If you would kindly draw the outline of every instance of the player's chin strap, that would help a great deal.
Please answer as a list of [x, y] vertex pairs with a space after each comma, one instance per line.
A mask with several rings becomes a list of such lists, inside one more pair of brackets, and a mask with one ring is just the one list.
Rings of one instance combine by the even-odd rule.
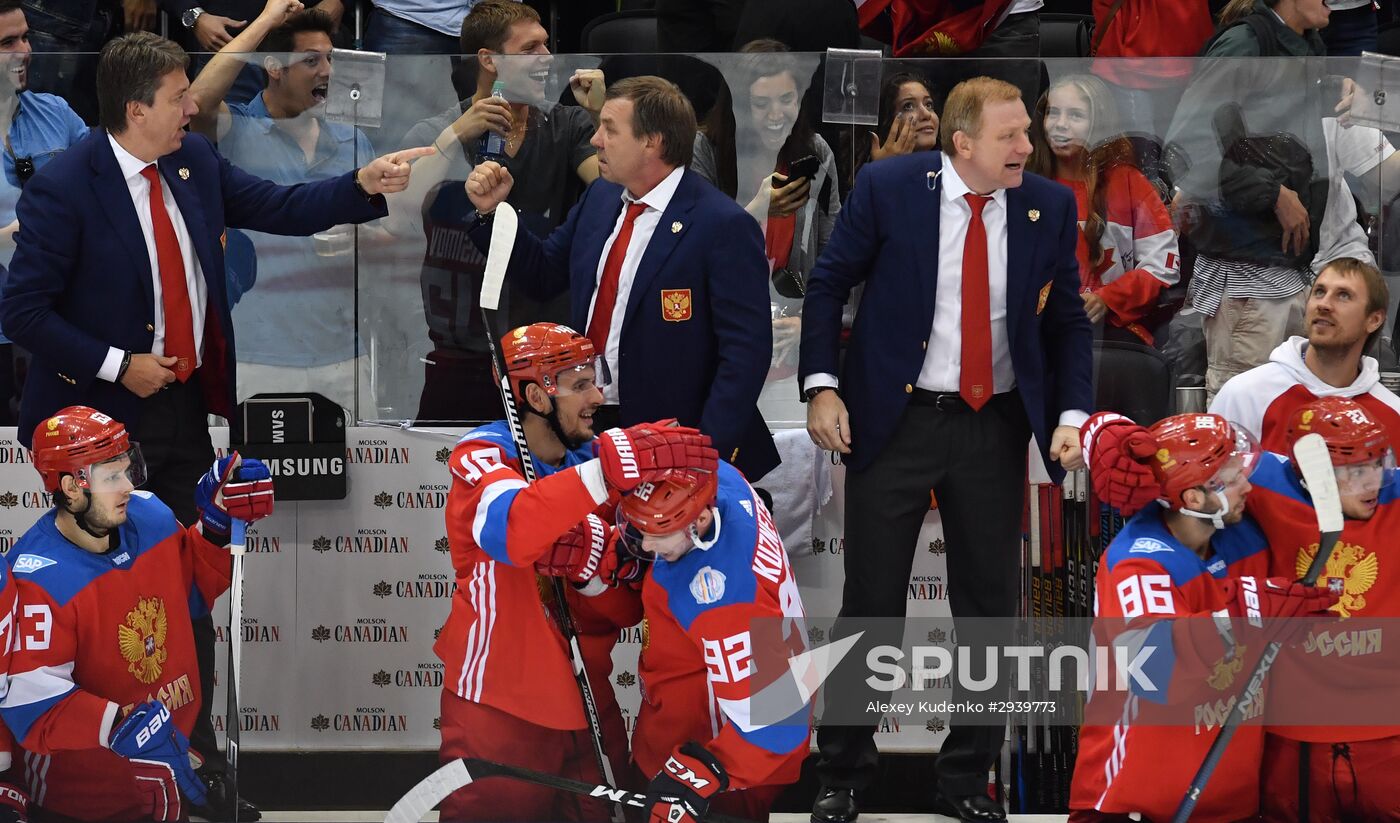
[[690, 538], [695, 548], [702, 550], [707, 550], [715, 545], [719, 539], [721, 527], [721, 519], [719, 509], [714, 506], [709, 506], [713, 516], [713, 522], [710, 531], [711, 536], [709, 540], [702, 539], [695, 527], [693, 522], [688, 528]]
[[574, 451], [582, 447], [583, 442], [569, 436], [564, 431], [559, 421], [557, 403], [553, 397], [550, 397], [550, 410], [542, 415], [527, 403], [523, 407], [530, 413], [539, 415], [545, 419], [553, 432], [567, 451]]
[[[92, 495], [89, 489], [83, 488], [86, 505], [82, 511], [70, 511], [76, 524], [85, 532], [95, 538], [101, 539], [115, 534], [112, 528], [98, 531], [90, 526], [85, 516], [92, 506]], [[116, 548], [116, 542], [108, 548]]]
[[[1184, 508], [1175, 508], [1175, 510], [1186, 516], [1210, 521], [1216, 530], [1222, 530], [1227, 527], [1223, 519], [1228, 516], [1230, 509], [1228, 501], [1223, 492], [1218, 491], [1213, 493], [1221, 506], [1213, 513], [1201, 512]], [[1169, 508], [1173, 508], [1167, 501], [1158, 499], [1160, 504]]]

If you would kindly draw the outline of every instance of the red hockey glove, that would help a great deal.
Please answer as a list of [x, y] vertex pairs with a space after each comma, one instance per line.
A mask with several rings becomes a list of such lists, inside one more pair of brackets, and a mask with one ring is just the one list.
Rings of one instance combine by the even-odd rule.
[[1096, 495], [1126, 516], [1131, 515], [1160, 496], [1160, 487], [1148, 464], [1142, 462], [1156, 453], [1156, 442], [1148, 430], [1119, 414], [1105, 412], [1092, 415], [1081, 430], [1082, 447]]
[[0, 782], [0, 823], [27, 823], [28, 819], [27, 814], [30, 799], [26, 790], [17, 784], [6, 782]]
[[195, 491], [196, 506], [201, 518], [201, 529], [213, 542], [226, 541], [234, 518], [250, 523], [270, 515], [273, 511], [274, 493], [269, 470], [262, 462], [254, 458], [242, 458], [236, 451], [216, 461], [209, 471], [200, 479]]
[[1248, 576], [1227, 580], [1225, 586], [1227, 608], [1232, 616], [1242, 618], [1248, 626], [1263, 632], [1265, 642], [1276, 640], [1288, 643], [1299, 633], [1315, 624], [1316, 620], [1293, 620], [1292, 618], [1319, 617], [1326, 616], [1330, 607], [1339, 601], [1339, 595], [1326, 588], [1307, 586], [1300, 582], [1293, 582], [1284, 577], [1259, 578]]
[[718, 453], [711, 445], [710, 438], [693, 428], [677, 426], [674, 419], [604, 431], [597, 440], [599, 457], [606, 483], [621, 492], [628, 492], [644, 482], [656, 479], [665, 469], [686, 468], [714, 473], [718, 465]]
[[575, 584], [585, 584], [597, 577], [604, 557], [614, 539], [612, 528], [596, 515], [588, 514], [586, 519], [558, 538], [550, 550], [537, 560], [535, 566], [537, 573], [547, 576], [565, 577]]
[[712, 796], [727, 789], [730, 782], [723, 767], [712, 753], [696, 742], [690, 741], [674, 749], [661, 770], [647, 787], [645, 813], [650, 823], [697, 823], [705, 817]]

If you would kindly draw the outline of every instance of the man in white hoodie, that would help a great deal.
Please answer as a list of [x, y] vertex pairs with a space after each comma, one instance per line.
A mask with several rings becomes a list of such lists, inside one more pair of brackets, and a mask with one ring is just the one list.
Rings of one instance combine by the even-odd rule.
[[1209, 410], [1250, 431], [1266, 450], [1287, 454], [1285, 429], [1290, 412], [1317, 397], [1337, 396], [1354, 399], [1387, 428], [1393, 438], [1400, 442], [1400, 398], [1379, 383], [1378, 360], [1363, 354], [1384, 326], [1389, 298], [1388, 287], [1376, 267], [1348, 256], [1334, 260], [1323, 268], [1309, 294], [1304, 317], [1307, 338], [1293, 336], [1274, 349], [1269, 362], [1229, 379], [1215, 396]]

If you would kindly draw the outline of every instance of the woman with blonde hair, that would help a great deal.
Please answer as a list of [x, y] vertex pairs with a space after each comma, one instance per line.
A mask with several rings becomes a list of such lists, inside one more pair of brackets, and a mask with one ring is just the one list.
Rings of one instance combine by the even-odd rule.
[[1057, 181], [1075, 191], [1080, 228], [1077, 252], [1081, 277], [1081, 295], [1091, 321], [1104, 324], [1104, 337], [1152, 345], [1154, 336], [1144, 322], [1156, 307], [1161, 291], [1177, 283], [1181, 272], [1177, 235], [1156, 187], [1133, 164], [1133, 147], [1118, 128], [1115, 103], [1107, 84], [1093, 75], [1071, 75], [1057, 80], [1039, 100], [1031, 125], [1032, 153], [1027, 170]]

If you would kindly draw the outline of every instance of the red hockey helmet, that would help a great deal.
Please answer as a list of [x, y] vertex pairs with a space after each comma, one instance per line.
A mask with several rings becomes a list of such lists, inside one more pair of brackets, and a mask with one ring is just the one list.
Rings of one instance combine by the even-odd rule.
[[1339, 493], [1346, 495], [1366, 495], [1393, 481], [1395, 458], [1387, 431], [1362, 405], [1351, 399], [1339, 397], [1325, 397], [1313, 400], [1295, 409], [1288, 419], [1286, 438], [1290, 453], [1298, 441], [1307, 434], [1318, 433], [1324, 438], [1337, 478]]
[[132, 486], [140, 486], [145, 481], [145, 465], [138, 445], [130, 441], [124, 426], [107, 415], [87, 406], [71, 406], [61, 410], [38, 425], [33, 433], [32, 448], [34, 466], [41, 475], [45, 490], [51, 493], [59, 489], [62, 474], [72, 474], [82, 487], [100, 491], [105, 490], [94, 484], [94, 466], [124, 457], [130, 458], [130, 464], [123, 474]]
[[532, 382], [539, 384], [550, 396], [573, 393], [569, 388], [561, 388], [561, 376], [567, 372], [594, 369], [593, 384], [600, 387], [608, 384], [605, 366], [590, 340], [567, 326], [548, 323], [537, 323], [516, 328], [504, 335], [501, 341], [503, 359], [510, 375], [517, 397], [523, 397], [524, 384]]
[[670, 469], [658, 480], [642, 484], [623, 498], [618, 509], [619, 518], [646, 535], [666, 535], [681, 531], [693, 523], [703, 510], [713, 502], [716, 495], [718, 482], [716, 473], [685, 469]]
[[1366, 409], [1354, 400], [1340, 397], [1325, 397], [1316, 399], [1295, 409], [1289, 418], [1286, 430], [1286, 439], [1290, 453], [1300, 438], [1309, 433], [1318, 433], [1324, 438], [1334, 467], [1387, 459], [1392, 452], [1386, 429], [1372, 417]]
[[1260, 451], [1257, 443], [1247, 431], [1216, 414], [1187, 413], [1165, 418], [1148, 429], [1157, 442], [1157, 451], [1150, 461], [1152, 470], [1160, 485], [1162, 496], [1174, 506], [1180, 505], [1180, 495], [1186, 490], [1203, 486], [1219, 492], [1235, 479], [1236, 470], [1247, 477], [1257, 464]]

